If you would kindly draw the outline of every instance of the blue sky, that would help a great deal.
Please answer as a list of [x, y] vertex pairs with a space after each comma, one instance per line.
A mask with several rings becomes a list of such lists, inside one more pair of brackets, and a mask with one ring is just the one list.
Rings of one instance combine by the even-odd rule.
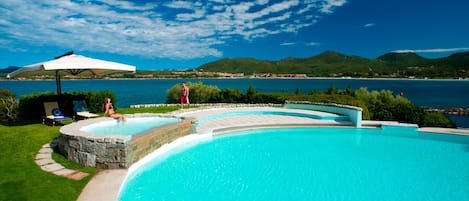
[[173, 1], [153, 1], [135, 0], [131, 1], [103, 0], [2, 0], [0, 4], [0, 69], [9, 66], [22, 66], [48, 60], [72, 50], [81, 55], [136, 65], [138, 70], [185, 69], [195, 68], [205, 63], [223, 58], [233, 58], [246, 57], [268, 60], [278, 60], [288, 57], [306, 58], [328, 50], [370, 58], [375, 58], [388, 52], [415, 52], [427, 58], [436, 58], [458, 52], [469, 51], [469, 0], [302, 0], [275, 1], [269, 0], [241, 1], [237, 0]]

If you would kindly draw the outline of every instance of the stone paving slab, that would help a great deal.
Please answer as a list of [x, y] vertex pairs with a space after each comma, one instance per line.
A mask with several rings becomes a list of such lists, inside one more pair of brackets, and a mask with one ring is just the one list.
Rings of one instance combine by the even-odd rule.
[[38, 153], [45, 154], [50, 154], [54, 151], [50, 148], [41, 148]]
[[63, 168], [65, 169], [60, 169], [56, 171], [53, 172], [54, 174], [62, 176], [69, 175], [71, 175], [77, 173], [77, 171], [75, 170], [67, 169]]
[[54, 172], [58, 170], [64, 169], [65, 168], [61, 165], [57, 163], [52, 163], [54, 164], [50, 164], [42, 166], [41, 165], [41, 169], [42, 169], [48, 172]]
[[81, 172], [77, 170], [68, 169], [61, 165], [57, 163], [52, 159], [52, 155], [53, 151], [49, 144], [50, 143], [43, 145], [36, 155], [35, 160], [36, 164], [43, 170], [47, 172], [50, 172], [56, 175], [61, 176], [67, 177], [67, 178], [76, 180], [80, 180], [89, 175], [88, 173]]
[[47, 159], [51, 158], [51, 154], [49, 153], [50, 154], [43, 153], [39, 153], [37, 154], [35, 159]]
[[39, 166], [42, 166], [55, 163], [55, 161], [51, 159], [45, 158], [44, 159], [40, 159], [35, 161]]

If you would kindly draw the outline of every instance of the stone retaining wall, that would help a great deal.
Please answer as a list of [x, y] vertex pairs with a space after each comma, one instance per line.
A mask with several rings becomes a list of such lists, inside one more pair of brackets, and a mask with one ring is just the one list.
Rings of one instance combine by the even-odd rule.
[[126, 157], [126, 142], [120, 139], [108, 138], [100, 138], [96, 139], [79, 136], [67, 135], [61, 134], [58, 139], [58, 144], [59, 152], [63, 155], [70, 160], [83, 165], [88, 166], [103, 168], [127, 168]]
[[133, 136], [128, 146], [127, 155], [127, 160], [129, 163], [127, 167], [136, 162], [148, 154], [152, 152], [157, 149], [163, 145], [171, 142], [178, 138], [195, 132], [195, 129], [193, 125], [191, 120], [185, 120], [179, 123], [173, 124], [155, 128], [147, 132], [136, 135]]

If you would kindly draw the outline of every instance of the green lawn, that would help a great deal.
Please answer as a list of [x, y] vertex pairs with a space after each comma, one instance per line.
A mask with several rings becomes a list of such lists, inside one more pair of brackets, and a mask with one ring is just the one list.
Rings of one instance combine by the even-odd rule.
[[[57, 200], [64, 201], [77, 199], [81, 191], [87, 183], [98, 170], [96, 168], [84, 167], [69, 161], [59, 154], [53, 154], [53, 159], [68, 168], [77, 169], [92, 174], [80, 181], [71, 180], [64, 177], [55, 175], [44, 171], [35, 163], [34, 159], [41, 146], [49, 142], [59, 135], [59, 130], [60, 126], [52, 127], [48, 125], [44, 125], [38, 122], [21, 122], [14, 124], [4, 124], [0, 123], [0, 201], [14, 201], [19, 200], [38, 201]], [[144, 108], [136, 109], [120, 108], [118, 113], [145, 113], [149, 112], [156, 113], [161, 113], [168, 112], [179, 109], [179, 107], [161, 107], [157, 108]]]

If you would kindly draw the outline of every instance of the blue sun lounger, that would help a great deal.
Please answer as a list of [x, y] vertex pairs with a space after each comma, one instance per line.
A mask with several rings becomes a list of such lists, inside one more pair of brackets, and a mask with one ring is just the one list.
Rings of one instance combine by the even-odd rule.
[[55, 126], [57, 121], [58, 122], [59, 122], [67, 120], [73, 120], [73, 118], [68, 116], [65, 116], [61, 110], [60, 109], [57, 102], [43, 102], [44, 106], [45, 116], [43, 116], [42, 123], [45, 124], [45, 121], [48, 120], [52, 122], [52, 126]]
[[97, 117], [100, 115], [93, 113], [91, 113], [88, 108], [85, 101], [83, 100], [74, 100], [73, 103], [73, 110], [76, 116], [81, 118], [85, 119]]

